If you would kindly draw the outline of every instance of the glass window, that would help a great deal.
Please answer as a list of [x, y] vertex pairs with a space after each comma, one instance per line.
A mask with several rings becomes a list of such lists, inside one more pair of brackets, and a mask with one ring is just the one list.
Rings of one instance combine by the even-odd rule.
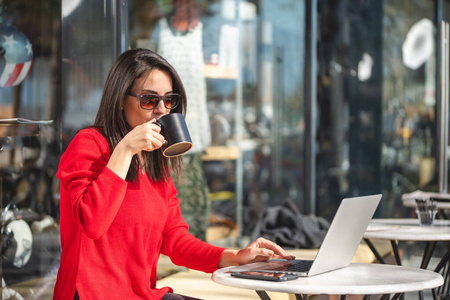
[[58, 201], [58, 183], [55, 177], [61, 151], [59, 135], [61, 100], [60, 96], [61, 78], [60, 46], [61, 8], [59, 1], [36, 1], [4, 0], [0, 7], [0, 124], [0, 159], [2, 214], [2, 297], [14, 297], [16, 292], [23, 296], [52, 294], [52, 283], [57, 272], [60, 249], [59, 233], [57, 224], [59, 216]]
[[100, 99], [105, 78], [117, 54], [116, 43], [126, 32], [116, 33], [119, 15], [113, 1], [64, 1], [50, 0], [36, 1], [6, 0], [1, 2], [0, 21], [0, 130], [1, 134], [0, 159], [2, 210], [2, 266], [3, 296], [19, 294], [25, 298], [51, 298], [60, 260], [59, 211], [59, 182], [56, 177], [60, 155], [78, 130], [93, 123]]
[[[149, 48], [161, 54], [179, 71], [187, 91], [188, 103], [186, 120], [195, 148], [184, 157], [199, 155], [201, 159], [202, 177], [206, 179], [207, 194], [203, 201], [204, 212], [196, 212], [202, 215], [212, 212], [216, 216], [223, 217], [238, 225], [243, 235], [250, 235], [263, 208], [283, 204], [286, 198], [291, 198], [300, 206], [303, 199], [302, 165], [304, 124], [303, 107], [304, 55], [304, 18], [305, 10], [303, 1], [284, 0], [280, 1], [149, 1], [135, 0], [130, 2], [129, 26], [130, 46]], [[183, 206], [186, 198], [195, 187], [178, 184], [184, 218], [190, 221], [193, 210]], [[198, 208], [200, 203], [194, 202]]]
[[[195, 236], [214, 243], [223, 238], [226, 246], [233, 246], [244, 237], [261, 234], [257, 229], [267, 208], [293, 205], [301, 211], [305, 206], [305, 177], [316, 175], [316, 214], [331, 220], [341, 198], [382, 192], [384, 199], [378, 212], [382, 217], [404, 217], [411, 212], [401, 204], [401, 194], [419, 189], [436, 190], [436, 30], [435, 1], [379, 0], [364, 1], [318, 0], [317, 42], [317, 52], [306, 58], [306, 1], [292, 0], [157, 0], [104, 1], [2, 0], [0, 8], [0, 193], [2, 202], [2, 278], [7, 292], [18, 293], [24, 297], [50, 298], [59, 264], [59, 185], [56, 175], [60, 155], [78, 130], [93, 123], [101, 97], [105, 78], [123, 45], [151, 49], [161, 54], [178, 70], [187, 90], [188, 104], [186, 120], [195, 147], [184, 157], [185, 181], [177, 182], [183, 215]], [[305, 118], [305, 107], [317, 106], [317, 131], [316, 142], [316, 174], [305, 174], [305, 141], [311, 129]], [[305, 99], [305, 67], [316, 58], [317, 64], [317, 99]]]
[[[317, 174], [317, 193], [318, 213], [329, 218], [333, 216], [339, 202], [343, 197], [379, 193], [384, 194], [379, 213], [387, 217], [409, 216], [411, 210], [403, 206], [401, 200], [402, 194], [420, 189], [432, 190], [434, 185], [436, 132], [435, 103], [436, 74], [435, 69], [435, 18], [433, 1], [368, 1], [356, 3], [348, 1], [319, 1], [319, 57], [318, 103], [319, 111]], [[415, 27], [419, 30], [414, 38]]]
[[[82, 0], [66, 3], [63, 7], [62, 14], [62, 91], [63, 107], [62, 112], [64, 137], [70, 141], [71, 137], [80, 129], [93, 124], [101, 98], [106, 77], [116, 57], [115, 42], [118, 38], [115, 29], [117, 17], [113, 1], [91, 1]], [[68, 144], [64, 140], [64, 145]]]
[[435, 11], [435, 3], [431, 1], [421, 1], [405, 9], [401, 9], [405, 1], [386, 1], [384, 7], [383, 30], [383, 93], [382, 98], [383, 120], [382, 166], [383, 178], [383, 188], [386, 192], [385, 199], [387, 204], [384, 208], [384, 216], [406, 216], [411, 213], [410, 209], [403, 207], [400, 201], [402, 194], [418, 190], [431, 191], [438, 191], [437, 173], [437, 149], [436, 84], [436, 42], [435, 37], [437, 33]]

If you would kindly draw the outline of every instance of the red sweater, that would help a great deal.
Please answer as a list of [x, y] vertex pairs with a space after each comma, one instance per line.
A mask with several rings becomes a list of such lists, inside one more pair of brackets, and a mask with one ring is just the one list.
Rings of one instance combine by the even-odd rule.
[[153, 182], [145, 175], [140, 174], [138, 183], [124, 181], [106, 166], [111, 154], [106, 139], [94, 129], [84, 129], [78, 133], [62, 156], [57, 175], [61, 182], [60, 214], [60, 229], [62, 250], [60, 267], [57, 278], [53, 299], [72, 300], [76, 290], [82, 300], [116, 299], [161, 299], [165, 293], [172, 290], [168, 287], [156, 289], [156, 268], [160, 253], [169, 256], [175, 264], [210, 273], [216, 270], [221, 256], [224, 249], [212, 246], [197, 239], [188, 233], [188, 227], [181, 215], [175, 187], [172, 181], [168, 183]]

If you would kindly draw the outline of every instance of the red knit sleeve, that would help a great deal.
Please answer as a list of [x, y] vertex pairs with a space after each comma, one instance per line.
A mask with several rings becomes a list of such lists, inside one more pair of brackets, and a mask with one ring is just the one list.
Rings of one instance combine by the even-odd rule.
[[170, 182], [168, 190], [169, 212], [164, 231], [162, 251], [163, 254], [169, 256], [174, 264], [209, 273], [211, 273], [218, 269], [218, 265], [224, 248], [213, 246], [196, 238], [188, 232], [188, 227], [181, 215], [179, 201], [176, 195], [176, 190], [173, 182]]
[[70, 201], [76, 223], [89, 238], [96, 239], [100, 237], [107, 231], [115, 217], [117, 212], [121, 205], [125, 195], [127, 183], [109, 169], [106, 166], [110, 156], [110, 151], [106, 140], [98, 131], [91, 129], [86, 129], [79, 132], [72, 141], [67, 149], [61, 158], [58, 173], [62, 188], [68, 192], [69, 198], [64, 201]]

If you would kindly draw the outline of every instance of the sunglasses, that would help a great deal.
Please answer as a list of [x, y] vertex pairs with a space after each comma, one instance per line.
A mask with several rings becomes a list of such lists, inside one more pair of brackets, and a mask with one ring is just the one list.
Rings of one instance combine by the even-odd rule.
[[140, 107], [143, 109], [148, 110], [152, 110], [156, 108], [159, 104], [159, 103], [162, 99], [164, 103], [164, 106], [168, 109], [172, 109], [176, 108], [180, 101], [181, 97], [181, 95], [177, 94], [169, 94], [162, 96], [155, 94], [148, 93], [144, 93], [139, 95], [135, 94], [130, 91], [127, 95], [138, 98], [140, 103]]

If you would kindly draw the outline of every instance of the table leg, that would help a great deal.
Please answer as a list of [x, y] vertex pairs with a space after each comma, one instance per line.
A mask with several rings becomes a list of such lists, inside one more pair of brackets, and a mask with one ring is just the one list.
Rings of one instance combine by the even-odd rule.
[[436, 289], [432, 289], [432, 294], [433, 300], [437, 300], [438, 299], [436, 291]]
[[[399, 253], [399, 250], [397, 241], [393, 240], [390, 240], [391, 244], [394, 254], [397, 264], [401, 266], [402, 265], [401, 260]], [[376, 249], [370, 241], [371, 240], [365, 239], [364, 240], [371, 250], [377, 259], [379, 263], [384, 264], [385, 264], [385, 262], [383, 258], [381, 257]]]
[[[420, 267], [420, 268], [425, 269], [427, 268], [432, 256], [436, 246], [437, 242], [435, 241], [427, 241], [426, 244]], [[419, 300], [423, 300], [424, 298], [423, 291], [419, 291]]]
[[447, 267], [447, 271], [445, 277], [445, 281], [446, 289], [443, 289], [444, 292], [445, 290], [445, 295], [449, 295], [450, 293], [449, 288], [450, 290], [450, 268], [448, 264]]
[[450, 248], [444, 255], [438, 264], [435, 269], [436, 270], [434, 271], [439, 273], [445, 265], [450, 259]]
[[378, 252], [374, 246], [370, 241], [369, 239], [364, 239], [364, 240], [370, 249], [373, 253], [380, 264], [385, 264], [385, 263], [384, 259], [380, 256]]
[[[271, 300], [270, 296], [268, 295], [266, 291], [258, 290], [256, 292], [258, 296], [259, 296], [261, 300]], [[303, 295], [299, 294], [295, 294], [296, 300], [309, 300], [309, 296], [307, 294]], [[343, 299], [345, 299], [344, 297]], [[342, 300], [342, 297], [341, 298]]]
[[[390, 298], [390, 294], [385, 294], [381, 295], [380, 300], [387, 300], [391, 299], [392, 300], [396, 300], [400, 298], [403, 294], [404, 293], [397, 293], [399, 294], [395, 294], [392, 298]], [[256, 291], [261, 300], [270, 300], [270, 298], [268, 294], [264, 291]], [[295, 294], [295, 296], [296, 300], [309, 300], [309, 295], [305, 294], [303, 295], [299, 294]], [[370, 300], [371, 296], [366, 294], [363, 298], [363, 300]], [[341, 295], [339, 300], [345, 300], [347, 299], [347, 295]], [[423, 299], [423, 297], [419, 299]]]
[[448, 263], [442, 273], [442, 274], [444, 278], [444, 283], [441, 287], [441, 295], [447, 295], [447, 297], [450, 293], [450, 267]]
[[428, 241], [427, 243], [426, 241], [426, 245], [422, 260], [420, 268], [425, 269], [426, 269], [428, 265], [434, 251], [437, 243], [436, 241], [431, 241], [433, 242]]
[[450, 248], [444, 255], [439, 262], [434, 271], [438, 273], [441, 273], [444, 278], [444, 283], [441, 287], [437, 288], [438, 294], [441, 295], [448, 295], [449, 293], [450, 279], [449, 269], [450, 253]]
[[402, 264], [401, 259], [399, 253], [398, 242], [394, 240], [390, 240], [391, 244], [394, 254], [397, 264], [397, 265], [401, 266]]
[[262, 300], [271, 300], [270, 296], [268, 295], [266, 291], [262, 291], [258, 290], [256, 292], [260, 298]]
[[[401, 293], [396, 293], [398, 294], [393, 294], [395, 295], [391, 298], [390, 299], [390, 294], [383, 294], [380, 298], [380, 300], [390, 300], [388, 299], [395, 300], [399, 299], [405, 294]], [[364, 296], [363, 300], [365, 300], [366, 299]], [[368, 299], [369, 299], [371, 298], [367, 298]]]

